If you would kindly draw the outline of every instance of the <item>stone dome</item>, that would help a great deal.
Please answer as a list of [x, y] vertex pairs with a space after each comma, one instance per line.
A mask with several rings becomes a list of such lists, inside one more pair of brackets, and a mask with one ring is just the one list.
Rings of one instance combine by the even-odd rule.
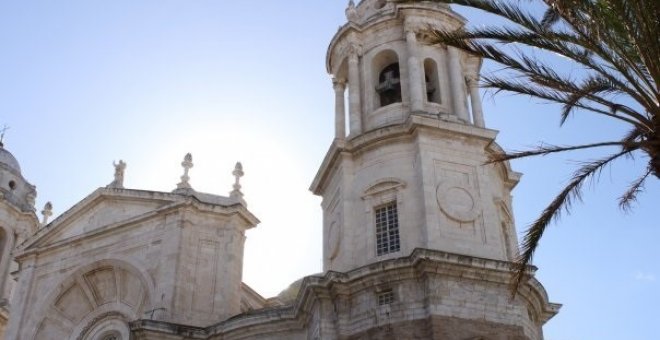
[[35, 210], [34, 206], [36, 194], [36, 187], [31, 184], [22, 176], [20, 166], [17, 160], [9, 151], [5, 149], [0, 141], [0, 193], [2, 197], [2, 201], [7, 202], [25, 212], [31, 212]]
[[302, 285], [303, 281], [306, 277], [302, 277], [291, 284], [285, 289], [276, 296], [282, 303], [287, 304], [291, 304], [296, 298]]
[[18, 162], [14, 156], [8, 151], [4, 148], [4, 147], [0, 142], [0, 164], [4, 165], [10, 169], [18, 173], [22, 172], [21, 171], [20, 166]]

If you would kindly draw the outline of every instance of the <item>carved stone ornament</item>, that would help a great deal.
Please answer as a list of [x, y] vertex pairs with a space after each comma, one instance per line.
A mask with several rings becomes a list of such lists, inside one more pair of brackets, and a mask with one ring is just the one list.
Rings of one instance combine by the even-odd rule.
[[233, 186], [233, 190], [230, 193], [230, 197], [239, 198], [243, 197], [243, 194], [240, 189], [241, 189], [240, 178], [244, 175], [243, 168], [241, 162], [237, 162], [235, 166], [235, 168], [232, 174], [235, 178], [235, 182]]
[[187, 153], [184, 157], [184, 159], [181, 165], [183, 167], [184, 171], [183, 175], [180, 177], [181, 181], [181, 182], [177, 184], [177, 189], [175, 190], [181, 190], [185, 191], [187, 189], [192, 189], [191, 185], [189, 183], [190, 178], [189, 174], [189, 170], [193, 167], [192, 157], [191, 153]]
[[48, 222], [49, 217], [53, 215], [52, 209], [53, 209], [52, 203], [50, 201], [46, 203], [42, 211], [41, 212], [43, 217], [42, 220], [42, 225], [46, 225]]
[[359, 20], [359, 16], [353, 0], [350, 0], [347, 7], [345, 11], [346, 17], [349, 22], [356, 22]]
[[443, 212], [450, 218], [460, 222], [471, 222], [477, 219], [481, 213], [481, 207], [478, 200], [476, 198], [478, 197], [473, 188], [467, 188], [458, 186], [454, 183], [443, 182], [437, 186], [436, 192], [438, 205]]
[[114, 180], [106, 187], [110, 188], [114, 188], [123, 189], [124, 187], [123, 185], [125, 169], [126, 169], [126, 164], [123, 160], [119, 160], [119, 163], [112, 162], [115, 169], [114, 176]]
[[363, 49], [362, 45], [357, 42], [353, 41], [351, 41], [348, 45], [346, 51], [347, 51], [349, 55], [361, 56], [363, 53]]

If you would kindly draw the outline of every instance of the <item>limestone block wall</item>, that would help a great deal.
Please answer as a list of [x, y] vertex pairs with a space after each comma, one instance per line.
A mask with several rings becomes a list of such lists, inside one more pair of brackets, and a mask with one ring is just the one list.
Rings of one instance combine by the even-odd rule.
[[511, 299], [507, 289], [511, 273], [507, 262], [483, 259], [429, 250], [417, 249], [410, 256], [369, 265], [345, 273], [329, 272], [321, 276], [311, 276], [304, 279], [297, 298], [290, 305], [251, 311], [208, 327], [198, 328], [146, 320], [131, 323], [132, 334], [138, 339], [223, 339], [227, 340], [250, 339], [416, 339], [462, 340], [469, 339], [502, 340], [542, 340], [541, 326], [556, 313], [560, 306], [549, 302], [546, 293], [535, 279], [530, 278], [515, 298]]
[[[47, 226], [18, 255], [17, 260], [21, 263], [20, 280], [13, 298], [8, 338], [20, 339], [62, 339], [75, 338], [86, 339], [115, 334], [126, 340], [129, 333], [128, 322], [143, 318], [195, 325], [207, 325], [240, 312], [242, 256], [244, 240], [244, 230], [256, 224], [256, 220], [239, 203], [230, 208], [224, 206], [204, 203], [190, 197], [161, 193], [111, 189], [102, 189]], [[147, 209], [142, 200], [152, 201], [152, 210]]]
[[426, 247], [455, 253], [501, 260], [513, 260], [517, 251], [517, 243], [512, 219], [501, 212], [510, 212], [512, 186], [503, 185], [508, 181], [509, 172], [499, 169], [505, 165], [485, 165], [494, 134], [491, 130], [474, 135], [475, 130], [465, 134], [455, 130], [461, 125], [448, 122], [445, 126], [453, 130], [421, 128], [417, 136], [420, 158], [420, 176], [424, 193], [425, 221], [427, 229], [428, 241]]
[[176, 277], [176, 298], [174, 302], [178, 314], [175, 318], [179, 322], [187, 324], [204, 326], [240, 313], [240, 295], [242, 279], [243, 251], [245, 236], [242, 228], [236, 225], [238, 222], [225, 218], [203, 214], [185, 212], [186, 217], [181, 233], [181, 241], [177, 255], [178, 269]]
[[[500, 152], [494, 141], [495, 131], [425, 116], [413, 115], [404, 123], [381, 128], [364, 134], [349, 141], [335, 144], [330, 150], [312, 187], [314, 192], [323, 196], [324, 222], [324, 270], [346, 271], [374, 262], [408, 255], [416, 248], [426, 248], [485, 258], [511, 261], [517, 253], [517, 243], [511, 211], [511, 191], [520, 176], [505, 165], [484, 165], [490, 153]], [[401, 250], [377, 256], [374, 210], [389, 202], [396, 202]]]
[[[400, 143], [367, 150], [346, 160], [347, 164], [342, 164], [342, 170], [338, 177], [341, 181], [331, 182], [336, 187], [328, 187], [329, 192], [342, 192], [338, 202], [343, 208], [338, 219], [339, 223], [333, 227], [328, 227], [328, 236], [334, 248], [333, 254], [335, 255], [327, 269], [344, 271], [376, 261], [408, 254], [416, 247], [423, 246], [423, 220], [414, 217], [422, 204], [420, 195], [416, 195], [415, 176], [413, 169], [415, 161], [415, 146], [411, 143]], [[389, 202], [396, 202], [399, 216], [401, 251], [377, 257], [374, 212], [376, 208]]]

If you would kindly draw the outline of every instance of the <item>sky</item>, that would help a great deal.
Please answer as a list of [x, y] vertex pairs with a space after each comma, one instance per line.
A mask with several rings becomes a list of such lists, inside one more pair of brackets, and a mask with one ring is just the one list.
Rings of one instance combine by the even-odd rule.
[[[227, 196], [233, 183], [232, 171], [236, 161], [242, 161], [245, 173], [241, 181], [248, 207], [262, 222], [246, 236], [244, 281], [266, 297], [275, 295], [299, 278], [321, 271], [321, 201], [307, 190], [333, 137], [334, 92], [325, 68], [326, 47], [339, 26], [344, 23], [346, 1], [328, 0], [256, 1], [184, 0], [46, 1], [0, 1], [0, 124], [9, 125], [3, 144], [21, 163], [23, 175], [38, 188], [37, 210], [51, 200], [56, 217], [97, 188], [109, 184], [113, 178], [113, 161], [126, 161], [126, 188], [172, 191], [182, 174], [181, 162], [185, 153], [192, 152], [191, 184], [196, 190]], [[628, 183], [644, 170], [646, 160], [642, 157], [622, 161], [604, 171], [598, 181], [586, 187], [582, 202], [547, 230], [533, 263], [539, 267], [537, 274], [553, 302], [564, 304], [559, 314], [543, 327], [547, 340], [645, 340], [657, 337], [655, 325], [660, 318], [660, 246], [660, 223], [656, 215], [660, 200], [660, 180], [651, 179], [631, 214], [619, 211], [616, 200]], [[483, 93], [484, 111], [487, 127], [499, 130], [498, 143], [508, 150], [519, 150], [541, 143], [570, 144], [616, 138], [625, 131], [620, 124], [586, 114], [577, 114], [560, 129], [558, 107], [507, 94]], [[597, 158], [603, 152], [580, 152], [512, 162], [513, 168], [525, 174], [514, 192], [514, 213], [519, 234], [534, 219], [567, 182], [577, 162]], [[477, 12], [461, 12], [476, 26], [488, 21]], [[558, 68], [579, 73], [558, 60]]]

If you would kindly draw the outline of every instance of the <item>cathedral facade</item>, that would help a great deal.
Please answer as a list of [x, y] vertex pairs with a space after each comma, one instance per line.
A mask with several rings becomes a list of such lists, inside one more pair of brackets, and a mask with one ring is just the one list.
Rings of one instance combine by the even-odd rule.
[[0, 146], [0, 323], [7, 339], [153, 340], [158, 339], [364, 339], [543, 340], [542, 326], [559, 311], [560, 305], [550, 302], [531, 265], [518, 293], [513, 299], [507, 289], [518, 248], [510, 194], [521, 176], [506, 164], [484, 165], [489, 156], [503, 152], [495, 142], [497, 132], [485, 126], [477, 82], [482, 61], [455, 49], [426, 44], [428, 27], [449, 30], [461, 28], [466, 22], [446, 5], [428, 2], [405, 4], [383, 0], [364, 0], [356, 5], [351, 1], [346, 11], [347, 23], [339, 29], [328, 47], [326, 64], [335, 92], [335, 137], [309, 189], [323, 200], [323, 273], [305, 277], [277, 296], [266, 299], [242, 282], [243, 256], [246, 230], [256, 227], [260, 221], [251, 213], [241, 191], [242, 166], [238, 163], [233, 173], [237, 181], [227, 197], [199, 192], [189, 185], [188, 170], [194, 165], [190, 153], [183, 158], [181, 181], [171, 193], [129, 189], [123, 186], [124, 162], [115, 163], [115, 180], [96, 190], [52, 221], [48, 203], [38, 219], [34, 205], [36, 188], [22, 177], [19, 164], [10, 152]]

